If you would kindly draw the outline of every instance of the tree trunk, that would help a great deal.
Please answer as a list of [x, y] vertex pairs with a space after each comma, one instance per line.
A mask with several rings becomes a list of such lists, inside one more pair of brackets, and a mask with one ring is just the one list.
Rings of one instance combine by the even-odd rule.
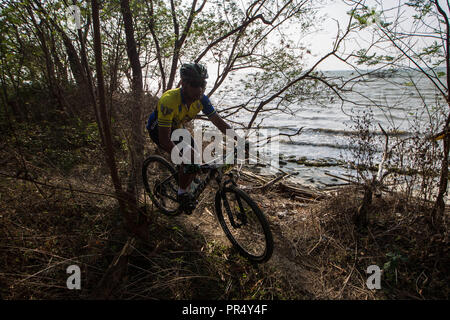
[[[445, 211], [445, 202], [444, 197], [447, 193], [448, 179], [448, 173], [449, 139], [450, 114], [448, 114], [443, 132], [444, 133], [443, 142], [443, 155], [442, 164], [438, 194], [432, 213], [433, 226], [439, 227]], [[444, 21], [446, 26], [445, 33], [441, 33], [445, 38], [444, 46], [444, 51], [446, 54], [446, 80], [447, 84], [446, 89], [446, 99], [448, 107], [447, 112], [449, 112], [450, 106], [450, 94], [449, 90], [450, 80], [450, 18], [447, 12], [445, 12], [437, 0], [433, 2]]]
[[131, 126], [131, 144], [130, 148], [131, 162], [131, 168], [127, 191], [136, 196], [136, 186], [141, 180], [141, 171], [140, 169], [143, 158], [143, 134], [142, 129], [143, 123], [143, 90], [142, 71], [136, 46], [136, 42], [134, 36], [134, 32], [132, 16], [129, 4], [129, 0], [121, 0], [121, 9], [124, 21], [127, 47], [127, 52], [132, 71], [132, 95]]
[[366, 227], [368, 223], [368, 220], [369, 210], [372, 204], [372, 199], [373, 191], [372, 186], [370, 186], [366, 185], [365, 187], [364, 185], [364, 195], [362, 203], [354, 217], [354, 221], [357, 226], [360, 227]]
[[76, 83], [80, 89], [87, 89], [87, 82], [86, 75], [79, 57], [76, 50], [71, 41], [62, 29], [58, 29], [63, 39], [63, 42], [65, 46], [70, 67]]
[[[71, 40], [64, 31], [55, 20], [51, 18], [51, 17], [39, 1], [35, 0], [34, 4], [38, 6], [39, 10], [43, 13], [42, 21], [46, 24], [49, 29], [54, 28], [61, 36], [66, 50], [70, 68], [71, 70], [78, 88], [79, 105], [84, 106], [88, 104], [88, 100], [86, 96], [86, 92], [88, 89], [86, 74], [83, 69], [83, 65]], [[74, 109], [66, 102], [64, 98], [65, 94], [63, 92], [60, 96], [64, 99], [64, 103], [70, 107], [70, 112], [73, 114], [77, 114], [76, 109]], [[60, 64], [61, 64], [55, 50], [54, 45], [53, 46], [53, 50], [55, 61]], [[64, 80], [66, 85], [68, 82], [68, 78], [66, 70], [64, 70]], [[54, 44], [54, 39], [53, 34], [51, 36]]]
[[137, 217], [138, 210], [136, 206], [136, 202], [131, 198], [129, 194], [123, 191], [115, 160], [114, 150], [112, 142], [112, 138], [109, 121], [107, 117], [105, 89], [103, 72], [102, 67], [102, 56], [100, 32], [99, 8], [96, 0], [91, 0], [92, 6], [92, 12], [94, 35], [94, 48], [98, 88], [99, 112], [99, 128], [103, 128], [105, 154], [115, 192], [119, 205], [121, 211], [125, 219], [127, 227], [130, 231], [138, 235], [145, 240], [147, 240], [146, 224], [142, 224], [139, 229]]
[[[70, 109], [65, 99], [64, 94], [60, 85], [58, 82], [55, 72], [54, 64], [57, 62], [52, 60], [52, 56], [50, 48], [55, 46], [52, 43], [52, 39], [47, 39], [47, 34], [44, 25], [46, 24], [44, 20], [42, 20], [38, 23], [34, 16], [33, 9], [30, 5], [26, 5], [26, 9], [30, 16], [33, 24], [36, 30], [36, 33], [40, 41], [40, 45], [43, 51], [46, 63], [47, 79], [50, 95], [58, 102], [59, 110], [67, 112]], [[48, 30], [50, 34], [53, 31]], [[56, 52], [55, 52], [53, 56], [56, 56]], [[50, 42], [50, 45], [47, 43]]]
[[444, 215], [445, 209], [445, 202], [444, 198], [447, 192], [448, 184], [448, 176], [449, 172], [448, 169], [449, 161], [448, 163], [449, 151], [449, 129], [450, 115], [449, 115], [446, 122], [444, 129], [443, 146], [443, 156], [440, 177], [439, 189], [437, 198], [432, 211], [432, 221], [434, 226], [439, 226]]

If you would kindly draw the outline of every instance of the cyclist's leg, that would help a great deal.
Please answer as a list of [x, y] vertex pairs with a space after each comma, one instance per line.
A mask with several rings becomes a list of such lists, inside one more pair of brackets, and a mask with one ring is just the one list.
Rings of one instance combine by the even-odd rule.
[[179, 188], [180, 188], [178, 193], [180, 194], [189, 191], [186, 189], [188, 189], [194, 179], [195, 179], [196, 175], [195, 173], [193, 174], [184, 173], [183, 165], [182, 164], [179, 168]]
[[[184, 170], [184, 166], [182, 163], [179, 167], [179, 186], [180, 188], [178, 192], [179, 194], [189, 191], [187, 190], [196, 176], [196, 173], [185, 173]], [[194, 140], [191, 135], [191, 148], [193, 149], [195, 148], [195, 144]], [[191, 163], [194, 163], [194, 153], [191, 149]], [[176, 145], [180, 143], [182, 140], [179, 141], [173, 143], [177, 144]]]
[[158, 130], [156, 129], [150, 130], [152, 129], [147, 129], [149, 135], [152, 141], [160, 148], [159, 139]]
[[[183, 211], [187, 214], [192, 214], [193, 210], [196, 205], [196, 201], [193, 195], [190, 191], [189, 188], [192, 182], [196, 178], [196, 173], [186, 173], [184, 169], [190, 164], [181, 164], [179, 167], [179, 186], [177, 198]], [[191, 154], [191, 160], [192, 165], [194, 162], [194, 152], [195, 146], [193, 138], [191, 136], [191, 146], [190, 150]], [[175, 142], [173, 143], [177, 144], [181, 142], [181, 141]]]
[[[195, 173], [193, 174], [185, 173], [183, 168], [183, 164], [182, 163], [179, 167], [179, 187], [178, 194], [181, 194], [187, 192], [189, 187], [194, 179], [195, 179], [196, 175]], [[159, 139], [158, 128], [156, 127], [152, 129], [148, 129], [148, 132], [151, 139], [158, 147], [158, 149], [162, 149], [160, 146]], [[195, 144], [194, 140], [191, 135], [191, 147], [194, 148]], [[192, 151], [191, 158], [191, 163], [194, 163], [194, 155]], [[182, 142], [181, 138], [179, 141], [174, 141], [175, 146], [176, 145]]]

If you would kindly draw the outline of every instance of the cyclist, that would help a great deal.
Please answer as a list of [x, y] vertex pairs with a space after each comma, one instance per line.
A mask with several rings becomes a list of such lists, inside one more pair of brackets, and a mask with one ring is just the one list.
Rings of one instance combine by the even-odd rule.
[[[156, 110], [149, 116], [146, 127], [152, 140], [163, 150], [171, 154], [175, 144], [171, 139], [171, 132], [178, 128], [182, 128], [184, 124], [194, 119], [201, 110], [217, 128], [225, 135], [227, 129], [232, 129], [217, 113], [215, 109], [212, 105], [208, 97], [204, 94], [208, 77], [207, 70], [203, 65], [196, 63], [182, 64], [180, 71], [181, 83], [181, 88], [172, 89], [165, 92], [161, 97], [158, 102]], [[200, 166], [192, 165], [181, 165], [179, 172], [179, 186], [177, 198], [181, 205], [188, 208], [193, 206], [193, 196], [188, 190], [189, 186], [196, 176], [196, 170]], [[192, 210], [185, 210], [186, 213], [190, 214]]]

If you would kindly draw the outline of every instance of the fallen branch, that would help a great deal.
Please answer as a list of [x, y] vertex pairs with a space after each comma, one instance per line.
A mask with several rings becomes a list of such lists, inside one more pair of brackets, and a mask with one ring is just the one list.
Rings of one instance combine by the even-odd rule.
[[294, 186], [284, 183], [280, 183], [279, 186], [282, 190], [299, 195], [307, 196], [316, 200], [324, 197], [324, 193], [307, 188], [299, 186]]
[[283, 179], [293, 175], [299, 174], [296, 172], [293, 173], [289, 173], [291, 174], [285, 173], [285, 174], [280, 176], [273, 179], [261, 186], [247, 188], [250, 189], [256, 189], [267, 190], [267, 189]]
[[362, 184], [356, 181], [355, 181], [348, 179], [338, 176], [325, 172], [325, 175], [327, 175], [334, 178], [339, 179], [343, 181], [349, 182], [349, 183], [358, 185], [362, 185]]
[[92, 191], [75, 189], [71, 187], [66, 187], [44, 183], [36, 180], [28, 176], [25, 177], [15, 176], [10, 175], [0, 172], [0, 175], [10, 178], [14, 179], [21, 180], [33, 183], [35, 186], [38, 185], [44, 186], [50, 188], [69, 191], [89, 194], [105, 196], [115, 198], [117, 199], [117, 196], [114, 194], [103, 193]]
[[253, 178], [259, 181], [264, 183], [265, 185], [268, 181], [265, 179], [264, 179], [261, 177], [251, 172], [247, 171], [241, 170], [241, 174], [245, 175], [245, 176]]
[[318, 201], [317, 200], [312, 198], [306, 198], [298, 195], [294, 195], [294, 198], [301, 201], [314, 202]]
[[115, 258], [106, 271], [99, 284], [91, 296], [91, 299], [97, 300], [98, 299], [103, 300], [111, 298], [113, 292], [120, 284], [124, 277], [125, 272], [126, 274], [128, 263], [128, 259], [133, 250], [136, 241], [134, 237], [129, 237], [127, 241], [124, 245], [121, 251]]

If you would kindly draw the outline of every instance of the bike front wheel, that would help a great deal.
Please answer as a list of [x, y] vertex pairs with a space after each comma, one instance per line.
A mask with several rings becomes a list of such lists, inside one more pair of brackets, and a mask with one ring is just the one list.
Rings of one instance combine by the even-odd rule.
[[233, 185], [229, 187], [225, 187], [220, 191], [216, 193], [215, 202], [216, 212], [218, 220], [227, 237], [238, 250], [240, 254], [252, 261], [260, 263], [268, 261], [272, 255], [273, 249], [273, 237], [268, 223], [263, 213], [256, 203], [252, 200], [248, 194]]
[[145, 160], [143, 164], [142, 171], [143, 182], [145, 189], [153, 202], [160, 211], [164, 214], [172, 216], [179, 214], [179, 204], [177, 201], [178, 179], [178, 174], [174, 167], [167, 160], [160, 156], [152, 155]]

